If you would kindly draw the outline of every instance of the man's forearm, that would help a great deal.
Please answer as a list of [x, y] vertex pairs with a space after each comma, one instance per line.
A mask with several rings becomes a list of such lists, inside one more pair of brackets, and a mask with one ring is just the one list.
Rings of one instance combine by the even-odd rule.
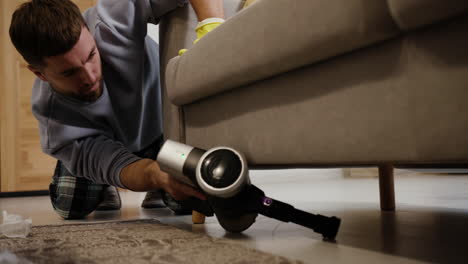
[[162, 188], [158, 184], [156, 174], [160, 173], [160, 169], [158, 165], [154, 160], [148, 159], [143, 159], [132, 163], [123, 168], [120, 173], [120, 179], [122, 184], [129, 189], [133, 191], [150, 191]]
[[156, 161], [149, 159], [143, 159], [128, 165], [121, 170], [120, 177], [121, 183], [130, 190], [137, 191], [149, 191], [161, 189], [170, 194], [175, 200], [183, 200], [191, 197], [195, 197], [199, 199], [205, 200], [206, 198], [203, 194], [186, 184], [176, 180], [168, 174], [162, 171]]
[[223, 0], [190, 0], [190, 2], [197, 15], [199, 21], [202, 21], [207, 18], [214, 18], [212, 17], [220, 18], [224, 18], [224, 13]]

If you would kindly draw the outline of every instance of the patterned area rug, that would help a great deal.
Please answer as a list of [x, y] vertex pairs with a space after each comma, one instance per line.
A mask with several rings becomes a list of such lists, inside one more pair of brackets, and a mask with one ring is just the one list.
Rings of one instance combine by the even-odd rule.
[[197, 234], [166, 225], [154, 220], [137, 220], [120, 222], [89, 224], [76, 224], [53, 226], [35, 226], [27, 239], [18, 239], [0, 238], [0, 251], [7, 250], [34, 263], [130, 263], [134, 264], [145, 263], [235, 263], [239, 264], [244, 263], [302, 263], [297, 261], [292, 261], [282, 257], [247, 248], [224, 239], [213, 238], [203, 234]]

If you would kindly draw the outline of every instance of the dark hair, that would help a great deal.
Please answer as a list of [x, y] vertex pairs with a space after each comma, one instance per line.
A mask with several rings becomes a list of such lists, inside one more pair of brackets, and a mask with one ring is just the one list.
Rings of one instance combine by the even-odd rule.
[[78, 42], [82, 29], [86, 24], [79, 9], [74, 3], [69, 0], [32, 0], [20, 5], [13, 14], [9, 31], [10, 37], [13, 44], [18, 51], [29, 64], [35, 67], [40, 67], [45, 66], [44, 58], [63, 54], [69, 51]]

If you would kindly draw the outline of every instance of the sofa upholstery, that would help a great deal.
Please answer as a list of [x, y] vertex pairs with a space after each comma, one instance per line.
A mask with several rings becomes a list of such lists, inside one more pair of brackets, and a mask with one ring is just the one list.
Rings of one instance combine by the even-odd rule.
[[436, 0], [387, 0], [389, 10], [395, 22], [401, 30], [408, 31], [439, 22], [443, 20], [466, 14], [468, 3], [463, 0], [446, 0], [442, 1]]
[[[258, 0], [243, 10], [244, 0], [224, 0], [227, 21], [207, 35], [192, 47], [197, 19], [192, 9], [188, 7], [173, 12], [160, 23], [160, 35], [165, 137], [205, 149], [221, 145], [233, 147], [244, 153], [250, 167], [322, 167], [379, 166], [380, 203], [382, 210], [395, 210], [393, 167], [468, 167], [468, 51], [468, 0], [347, 0]], [[182, 56], [177, 56], [178, 49], [191, 48]]]
[[[160, 32], [164, 95], [165, 125], [165, 137], [203, 148], [221, 145], [231, 146], [243, 152], [252, 166], [350, 166], [392, 164], [396, 165], [447, 164], [464, 167], [468, 162], [468, 63], [468, 2], [461, 0], [378, 0], [373, 1], [359, 0], [260, 0], [242, 11], [243, 0], [225, 0], [226, 22], [192, 46], [196, 16], [190, 7], [175, 11], [162, 21]], [[177, 56], [177, 50], [190, 47], [182, 57]]]

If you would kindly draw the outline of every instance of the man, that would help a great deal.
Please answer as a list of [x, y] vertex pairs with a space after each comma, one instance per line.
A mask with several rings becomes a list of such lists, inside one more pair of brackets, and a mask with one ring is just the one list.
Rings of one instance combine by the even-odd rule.
[[[96, 6], [88, 10], [82, 15], [76, 5], [68, 0], [32, 0], [21, 5], [14, 13], [10, 28], [10, 36], [14, 45], [29, 65], [29, 69], [38, 77], [33, 85], [32, 100], [33, 113], [39, 122], [42, 149], [45, 153], [59, 159], [50, 188], [51, 201], [56, 212], [65, 219], [81, 218], [95, 210], [120, 209], [120, 198], [115, 186], [136, 191], [148, 191], [145, 201], [148, 207], [159, 207], [152, 199], [160, 189], [176, 200], [184, 200], [190, 197], [206, 199], [202, 194], [189, 186], [178, 182], [161, 170], [154, 160], [162, 143], [162, 130], [161, 95], [159, 79], [159, 56], [157, 44], [147, 37], [147, 22], [157, 23], [160, 17], [180, 6], [186, 5], [188, 0], [100, 0]], [[190, 0], [200, 22], [196, 29], [199, 38], [223, 22], [222, 0]], [[176, 203], [165, 202], [178, 214], [188, 211]]]

